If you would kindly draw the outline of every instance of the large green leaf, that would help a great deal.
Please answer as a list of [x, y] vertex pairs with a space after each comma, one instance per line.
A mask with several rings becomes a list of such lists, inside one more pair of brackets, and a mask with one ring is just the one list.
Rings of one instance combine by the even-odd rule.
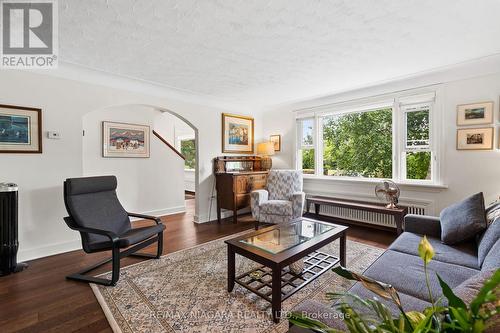
[[377, 281], [357, 273], [348, 270], [340, 266], [334, 267], [332, 271], [341, 276], [347, 279], [361, 282], [365, 288], [371, 291], [381, 297], [387, 299], [392, 300], [399, 307], [401, 307], [401, 304], [399, 296], [397, 292], [391, 285]]
[[440, 274], [436, 274], [444, 296], [448, 299], [448, 303], [451, 307], [467, 309], [467, 307], [465, 303], [457, 296], [453, 293], [452, 289], [445, 283], [439, 275]]

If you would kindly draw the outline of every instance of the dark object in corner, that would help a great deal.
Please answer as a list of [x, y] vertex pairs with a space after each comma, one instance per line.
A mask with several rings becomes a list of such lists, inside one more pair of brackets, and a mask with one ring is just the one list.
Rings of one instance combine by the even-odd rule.
[[[64, 218], [67, 225], [72, 229], [80, 232], [84, 251], [89, 253], [112, 250], [112, 257], [98, 263], [77, 273], [67, 276], [67, 279], [75, 280], [105, 285], [116, 285], [119, 278], [120, 264], [120, 259], [129, 255], [157, 259], [161, 257], [163, 245], [163, 231], [165, 227], [157, 217], [126, 212], [120, 203], [116, 195], [117, 181], [116, 176], [101, 176], [99, 177], [71, 178], [64, 181], [64, 201], [69, 216]], [[111, 280], [84, 275], [92, 270], [112, 260], [112, 276]], [[153, 220], [155, 225], [146, 227], [132, 228], [130, 217]], [[135, 252], [156, 242], [158, 247], [156, 255], [137, 253]], [[121, 252], [120, 248], [128, 248]]]
[[0, 277], [21, 271], [29, 266], [24, 263], [17, 263], [18, 241], [18, 188], [16, 184], [8, 183], [0, 183]]

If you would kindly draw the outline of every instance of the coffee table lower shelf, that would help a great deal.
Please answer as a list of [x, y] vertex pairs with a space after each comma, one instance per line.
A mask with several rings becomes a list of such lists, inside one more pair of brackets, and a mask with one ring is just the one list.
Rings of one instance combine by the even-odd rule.
[[[298, 274], [293, 273], [287, 268], [281, 271], [281, 301], [285, 300], [340, 262], [339, 258], [323, 252], [315, 251], [304, 257], [304, 269], [302, 273]], [[236, 277], [235, 282], [264, 299], [272, 304], [272, 269], [265, 266], [260, 266]], [[251, 274], [255, 272], [259, 272], [261, 276], [259, 279], [253, 278]]]

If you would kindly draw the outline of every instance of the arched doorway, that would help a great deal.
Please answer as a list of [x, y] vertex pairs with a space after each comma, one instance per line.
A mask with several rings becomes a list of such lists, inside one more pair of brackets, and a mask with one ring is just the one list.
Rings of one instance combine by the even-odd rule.
[[[112, 106], [93, 111], [84, 115], [82, 119], [83, 134], [82, 147], [82, 164], [83, 176], [113, 174], [117, 176], [119, 184], [118, 189], [118, 194], [123, 204], [128, 210], [160, 216], [168, 215], [182, 212], [186, 210], [185, 194], [185, 161], [180, 157], [152, 133], [154, 131], [166, 135], [165, 126], [165, 120], [172, 119], [191, 131], [194, 143], [194, 156], [192, 173], [193, 177], [192, 185], [196, 194], [198, 192], [199, 184], [199, 161], [198, 129], [190, 122], [176, 112], [160, 107], [141, 104], [129, 104], [125, 105]], [[102, 124], [104, 121], [122, 123], [146, 125], [150, 127], [150, 158], [103, 158], [103, 128]], [[194, 201], [194, 209], [193, 216], [197, 214], [199, 207], [199, 199], [197, 195]], [[176, 147], [175, 137], [168, 136], [172, 147]]]

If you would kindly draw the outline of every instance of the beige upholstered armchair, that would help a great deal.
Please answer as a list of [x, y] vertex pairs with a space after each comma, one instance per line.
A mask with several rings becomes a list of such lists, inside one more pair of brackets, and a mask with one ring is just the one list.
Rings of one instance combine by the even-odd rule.
[[251, 193], [251, 208], [253, 217], [257, 222], [274, 223], [272, 224], [289, 222], [302, 216], [305, 200], [305, 194], [303, 191], [303, 182], [302, 171], [290, 170], [271, 170], [269, 173], [266, 190], [256, 190]]

